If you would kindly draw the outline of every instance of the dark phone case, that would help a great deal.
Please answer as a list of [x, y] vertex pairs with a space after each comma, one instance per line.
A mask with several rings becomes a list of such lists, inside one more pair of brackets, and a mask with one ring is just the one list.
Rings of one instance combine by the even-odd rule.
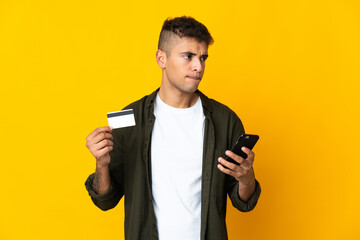
[[[241, 135], [233, 147], [231, 151], [245, 159], [247, 158], [247, 154], [242, 151], [241, 148], [244, 146], [252, 150], [259, 138], [259, 136], [258, 135], [244, 134], [242, 135]], [[226, 155], [226, 160], [232, 163], [239, 165], [236, 161], [231, 158], [227, 156]]]

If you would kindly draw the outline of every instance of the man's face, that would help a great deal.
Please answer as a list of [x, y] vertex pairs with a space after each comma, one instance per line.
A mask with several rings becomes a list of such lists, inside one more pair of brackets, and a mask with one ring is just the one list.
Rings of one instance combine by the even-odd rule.
[[182, 38], [176, 37], [173, 41], [169, 50], [170, 52], [169, 56], [166, 56], [166, 61], [164, 71], [163, 81], [167, 81], [168, 86], [177, 90], [184, 93], [194, 93], [197, 89], [200, 82], [203, 76], [205, 68], [205, 61], [208, 56], [208, 45], [204, 42], [199, 42], [195, 39], [189, 38]]

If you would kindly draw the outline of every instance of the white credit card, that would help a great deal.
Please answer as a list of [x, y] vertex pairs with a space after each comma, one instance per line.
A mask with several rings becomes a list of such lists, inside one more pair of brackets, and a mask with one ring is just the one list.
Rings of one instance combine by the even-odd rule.
[[126, 109], [128, 110], [124, 110], [115, 112], [111, 112], [107, 113], [108, 122], [109, 126], [115, 129], [118, 128], [122, 128], [126, 127], [135, 126], [136, 125], [134, 115], [133, 109]]

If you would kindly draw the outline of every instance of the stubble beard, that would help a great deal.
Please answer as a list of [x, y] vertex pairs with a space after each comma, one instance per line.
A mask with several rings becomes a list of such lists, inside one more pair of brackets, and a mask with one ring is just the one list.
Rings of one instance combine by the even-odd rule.
[[194, 93], [198, 88], [201, 81], [201, 79], [199, 80], [190, 80], [193, 81], [198, 81], [197, 85], [196, 83], [186, 84], [188, 82], [184, 81], [185, 83], [181, 90], [184, 92], [189, 93]]

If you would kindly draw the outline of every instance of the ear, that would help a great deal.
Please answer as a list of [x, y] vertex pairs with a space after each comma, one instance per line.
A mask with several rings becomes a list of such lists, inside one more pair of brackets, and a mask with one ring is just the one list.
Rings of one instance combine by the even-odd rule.
[[160, 68], [164, 69], [166, 66], [166, 60], [167, 60], [165, 52], [161, 50], [157, 50], [156, 54], [156, 58], [157, 64], [158, 64]]

